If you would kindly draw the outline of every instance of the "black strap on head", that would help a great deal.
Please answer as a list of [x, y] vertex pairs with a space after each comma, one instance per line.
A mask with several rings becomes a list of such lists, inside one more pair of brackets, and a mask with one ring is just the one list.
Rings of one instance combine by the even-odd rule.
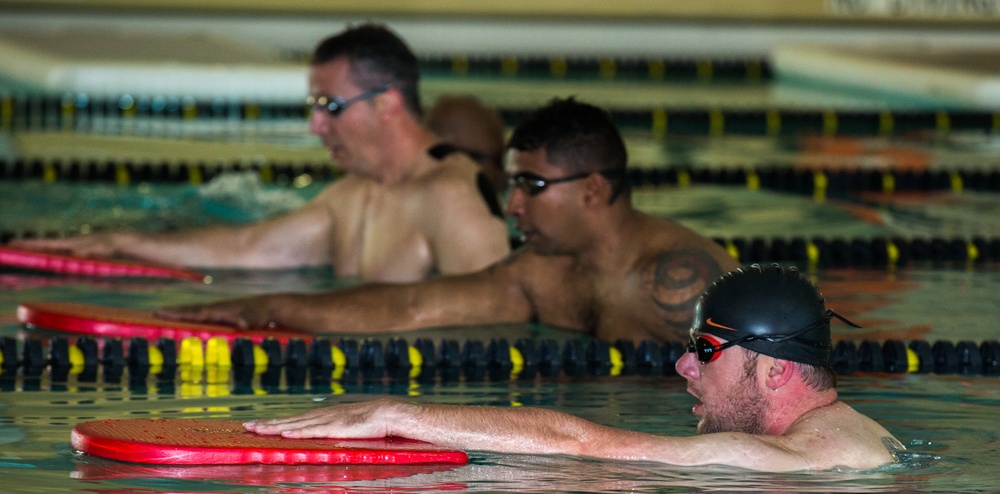
[[441, 160], [449, 155], [459, 151], [459, 149], [452, 145], [444, 143], [439, 143], [432, 147], [428, 150], [428, 154], [432, 157], [437, 160]]
[[497, 217], [503, 219], [504, 217], [503, 212], [498, 199], [497, 194], [490, 180], [481, 172], [477, 174], [477, 185], [480, 193], [484, 199], [492, 214]]

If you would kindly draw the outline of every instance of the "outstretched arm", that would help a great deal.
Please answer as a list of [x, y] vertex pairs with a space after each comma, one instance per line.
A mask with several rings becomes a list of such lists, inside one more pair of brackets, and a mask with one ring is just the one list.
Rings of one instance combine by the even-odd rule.
[[588, 441], [596, 437], [596, 432], [606, 428], [570, 415], [539, 408], [505, 408], [478, 406], [420, 405], [385, 399], [318, 409], [288, 418], [249, 422], [244, 425], [249, 431], [269, 435], [279, 435], [289, 438], [363, 438], [397, 436], [430, 442], [442, 446], [465, 449], [517, 453], [546, 454], [585, 454]]
[[738, 433], [726, 433], [687, 437], [659, 436], [600, 425], [569, 414], [538, 408], [507, 408], [480, 406], [422, 405], [384, 399], [373, 401], [328, 407], [287, 418], [247, 422], [244, 427], [255, 433], [293, 438], [362, 438], [399, 436], [459, 449], [525, 454], [560, 454], [632, 461], [652, 461], [678, 465], [722, 464], [764, 471], [789, 471], [810, 469], [811, 465], [778, 436], [755, 436]]
[[227, 226], [222, 225], [175, 232], [154, 233], [116, 232], [99, 233], [56, 239], [21, 240], [11, 244], [20, 248], [44, 250], [80, 256], [110, 258], [121, 257], [179, 266], [198, 267], [270, 269], [326, 264], [330, 262], [329, 244], [331, 221], [325, 209], [315, 201], [302, 208], [284, 215], [245, 225]]
[[428, 281], [405, 284], [369, 284], [330, 292], [307, 294], [272, 294], [199, 305], [164, 308], [156, 311], [156, 316], [171, 320], [224, 324], [244, 328], [276, 327], [318, 333], [372, 333], [454, 325], [467, 325], [529, 321], [533, 315], [533, 308], [509, 260], [473, 274], [442, 277]]

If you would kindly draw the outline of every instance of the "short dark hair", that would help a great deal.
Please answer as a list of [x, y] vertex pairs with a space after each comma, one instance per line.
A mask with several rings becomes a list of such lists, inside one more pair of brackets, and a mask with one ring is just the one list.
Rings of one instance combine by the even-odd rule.
[[364, 24], [359, 26], [349, 28], [320, 42], [315, 49], [309, 62], [311, 66], [321, 65], [342, 57], [348, 59], [352, 72], [352, 82], [365, 90], [388, 84], [394, 85], [404, 94], [406, 106], [411, 113], [419, 119], [423, 113], [419, 98], [419, 64], [415, 55], [401, 38], [384, 26], [373, 24]]
[[834, 369], [827, 365], [819, 365], [799, 364], [800, 369], [800, 373], [805, 383], [809, 386], [818, 391], [824, 391], [828, 389], [834, 389], [837, 385], [837, 375]]
[[575, 173], [591, 171], [602, 171], [615, 188], [615, 196], [628, 191], [627, 162], [627, 153], [623, 139], [609, 113], [602, 109], [590, 104], [579, 102], [571, 97], [566, 99], [553, 99], [545, 106], [533, 112], [514, 129], [507, 148], [522, 151], [535, 151], [544, 148], [549, 163]]

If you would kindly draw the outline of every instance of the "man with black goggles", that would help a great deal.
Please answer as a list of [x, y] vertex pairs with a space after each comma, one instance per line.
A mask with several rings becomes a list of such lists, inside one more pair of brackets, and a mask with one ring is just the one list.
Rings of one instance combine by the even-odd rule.
[[322, 40], [314, 50], [308, 69], [308, 92], [304, 107], [309, 113], [309, 131], [316, 136], [342, 174], [303, 206], [256, 222], [158, 233], [103, 232], [60, 239], [41, 239], [21, 242], [20, 246], [97, 257], [127, 257], [167, 264], [206, 268], [285, 269], [306, 266], [330, 266], [337, 278], [387, 282], [412, 282], [436, 276], [479, 271], [510, 253], [510, 234], [497, 204], [497, 194], [476, 163], [464, 154], [439, 152], [443, 140], [423, 125], [418, 87], [419, 61], [403, 40], [382, 25], [362, 24]]
[[[160, 312], [160, 316], [189, 321], [208, 320], [248, 327], [271, 325], [320, 333], [341, 332], [377, 334], [433, 327], [438, 328], [483, 325], [536, 322], [613, 341], [623, 338], [639, 341], [644, 339], [677, 340], [686, 337], [697, 297], [713, 280], [738, 264], [719, 244], [670, 219], [651, 216], [634, 208], [628, 181], [626, 147], [612, 119], [606, 110], [571, 99], [554, 100], [525, 118], [515, 128], [507, 146], [506, 174], [512, 186], [506, 192], [506, 213], [522, 236], [522, 246], [506, 259], [480, 271], [462, 276], [444, 276], [421, 283], [358, 286], [329, 293], [268, 295], [190, 308], [177, 308]], [[502, 329], [502, 338], [512, 338], [510, 326]], [[355, 106], [351, 106], [337, 118], [347, 118]]]
[[839, 400], [829, 365], [830, 317], [840, 317], [828, 311], [818, 289], [797, 271], [756, 265], [731, 271], [711, 285], [700, 299], [691, 331], [694, 338], [713, 337], [712, 352], [687, 353], [676, 363], [677, 372], [688, 381], [688, 391], [698, 400], [692, 411], [699, 419], [698, 436], [672, 437], [632, 431], [598, 424], [564, 413], [523, 407], [450, 406], [380, 400], [319, 409], [291, 418], [246, 423], [250, 431], [287, 437], [368, 437], [374, 432], [432, 442], [446, 447], [520, 454], [575, 455], [620, 460], [659, 462], [681, 466], [724, 465], [763, 471], [792, 471], [836, 469], [868, 470], [893, 462], [904, 446], [883, 427]]

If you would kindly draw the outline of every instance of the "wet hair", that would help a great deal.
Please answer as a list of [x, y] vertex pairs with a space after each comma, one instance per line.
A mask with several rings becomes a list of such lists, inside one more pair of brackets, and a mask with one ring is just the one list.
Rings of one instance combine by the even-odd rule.
[[628, 195], [627, 152], [622, 137], [608, 112], [595, 106], [577, 101], [572, 97], [565, 99], [553, 99], [545, 106], [533, 112], [515, 128], [506, 147], [520, 151], [533, 151], [544, 149], [549, 163], [572, 173], [594, 172], [601, 171], [612, 184], [615, 190], [612, 202], [620, 194]]
[[837, 373], [829, 366], [820, 366], [805, 364], [800, 364], [799, 369], [804, 382], [809, 386], [818, 391], [826, 391], [824, 390], [835, 388], [837, 384]]
[[392, 85], [402, 92], [407, 109], [417, 118], [421, 118], [422, 110], [419, 98], [419, 64], [415, 55], [401, 38], [384, 26], [372, 24], [364, 24], [359, 26], [349, 28], [320, 42], [315, 49], [309, 62], [311, 66], [321, 65], [343, 57], [348, 60], [351, 68], [351, 81], [363, 90], [385, 85]]

